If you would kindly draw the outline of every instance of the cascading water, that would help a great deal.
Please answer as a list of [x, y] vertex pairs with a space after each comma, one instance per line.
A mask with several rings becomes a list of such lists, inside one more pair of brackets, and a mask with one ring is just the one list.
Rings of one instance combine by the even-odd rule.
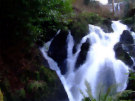
[[119, 13], [120, 9], [120, 3], [114, 3], [114, 8], [115, 12], [118, 11]]
[[[114, 3], [114, 9], [115, 13], [118, 12], [120, 12], [121, 8], [120, 5], [123, 3], [121, 2], [117, 3]], [[112, 4], [108, 4], [110, 5], [110, 11], [113, 12]]]
[[[56, 71], [66, 91], [70, 101], [81, 101], [83, 97], [81, 93], [80, 94], [80, 90], [86, 94], [86, 88], [85, 81], [87, 81], [90, 85], [92, 92], [93, 97], [97, 99], [99, 94], [100, 93], [101, 93], [105, 94], [108, 88], [109, 88], [113, 85], [117, 85], [115, 91], [114, 89], [114, 93], [124, 91], [122, 90], [126, 89], [128, 76], [128, 67], [121, 61], [116, 59], [115, 57], [115, 53], [113, 49], [115, 44], [120, 41], [119, 40], [121, 33], [122, 35], [123, 30], [128, 30], [127, 26], [122, 24], [118, 21], [113, 21], [112, 24], [112, 29], [115, 31], [111, 33], [105, 33], [100, 27], [92, 25], [89, 25], [89, 33], [85, 36], [81, 40], [80, 44], [78, 44], [76, 53], [74, 55], [73, 52], [74, 41], [70, 31], [67, 37], [67, 60], [66, 58], [67, 64], [67, 69], [66, 74], [62, 75], [57, 63], [50, 57], [49, 57], [47, 53], [51, 43], [53, 39], [49, 42], [44, 45], [44, 47], [40, 48], [41, 51], [44, 57], [48, 62], [51, 69]], [[86, 41], [90, 43], [90, 46], [88, 50], [85, 62], [76, 69], [75, 66], [78, 57], [81, 50], [81, 47]]]

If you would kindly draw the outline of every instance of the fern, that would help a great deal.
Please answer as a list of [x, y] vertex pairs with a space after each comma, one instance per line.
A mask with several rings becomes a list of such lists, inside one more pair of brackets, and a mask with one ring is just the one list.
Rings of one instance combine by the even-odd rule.
[[130, 94], [134, 92], [135, 91], [127, 90], [126, 90], [122, 92], [112, 95], [111, 94], [111, 93], [114, 88], [115, 90], [117, 86], [115, 85], [113, 85], [109, 88], [108, 89], [106, 93], [107, 94], [102, 94], [100, 91], [99, 96], [99, 97], [100, 98], [96, 99], [92, 96], [90, 84], [86, 81], [85, 80], [86, 89], [87, 87], [86, 91], [88, 95], [88, 97], [86, 97], [82, 91], [80, 91], [83, 96], [84, 97], [82, 101], [132, 101], [130, 100], [121, 100], [122, 97], [126, 97]]

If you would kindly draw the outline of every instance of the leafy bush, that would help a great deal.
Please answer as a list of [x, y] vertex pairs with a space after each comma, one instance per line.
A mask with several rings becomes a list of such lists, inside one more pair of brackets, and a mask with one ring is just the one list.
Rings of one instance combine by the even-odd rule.
[[123, 18], [122, 22], [129, 25], [135, 25], [135, 20], [134, 22], [135, 19], [132, 17], [126, 17], [124, 18]]
[[74, 18], [72, 22], [69, 27], [69, 29], [70, 29], [72, 34], [74, 37], [76, 42], [79, 42], [81, 38], [87, 34], [89, 29], [88, 28], [88, 23], [87, 22], [83, 17], [79, 16], [75, 18]]
[[77, 15], [73, 16], [72, 16], [71, 20], [72, 18], [70, 25], [69, 23], [69, 28], [71, 31], [71, 33], [74, 37], [76, 42], [79, 42], [81, 38], [87, 34], [88, 34], [89, 31], [88, 24], [98, 25], [102, 23], [103, 22], [103, 18], [98, 15], [99, 14], [85, 12], [83, 13], [81, 13]]
[[89, 13], [85, 12], [87, 13], [82, 13], [82, 15], [80, 16], [84, 17], [84, 19], [88, 22], [86, 23], [95, 25], [96, 23], [96, 25], [102, 23], [102, 22], [104, 18], [103, 18], [97, 14], [95, 13]]
[[93, 98], [91, 91], [91, 89], [89, 83], [86, 81], [85, 83], [87, 88], [86, 91], [88, 95], [88, 97], [85, 96], [81, 90], [81, 92], [84, 97], [85, 98], [81, 100], [84, 101], [131, 101], [129, 99], [127, 100], [121, 99], [125, 97], [126, 97], [130, 94], [134, 92], [130, 90], [126, 90], [122, 92], [115, 94], [117, 95], [112, 95], [111, 97], [110, 93], [113, 88], [112, 87], [108, 89], [107, 93], [105, 95], [101, 94], [99, 94], [99, 98], [97, 99]]
[[0, 18], [1, 20], [1, 25], [2, 29], [1, 33], [2, 35], [1, 39], [3, 38], [9, 40], [7, 37], [10, 37], [10, 41], [12, 38], [12, 42], [18, 39], [20, 42], [20, 38], [22, 40], [26, 40], [30, 42], [34, 42], [38, 40], [38, 38], [42, 38], [47, 34], [51, 34], [51, 32], [55, 32], [60, 28], [67, 25], [68, 24], [68, 20], [67, 19], [69, 14], [72, 10], [71, 0], [30, 0], [31, 1], [25, 0], [1, 0], [0, 7], [1, 11], [2, 10]]
[[[58, 85], [56, 85], [58, 80], [56, 73], [48, 69], [43, 66], [39, 67], [35, 72], [34, 74], [32, 70], [27, 74], [27, 72], [25, 72], [21, 75], [23, 76], [18, 78], [21, 79], [23, 83], [21, 83], [21, 87], [17, 88], [10, 88], [12, 87], [8, 79], [6, 79], [0, 84], [0, 88], [1, 87], [4, 94], [4, 101], [41, 101], [42, 99], [46, 100], [48, 97], [53, 96], [54, 96], [54, 92], [55, 94], [57, 90], [56, 86]], [[18, 82], [17, 84], [13, 84], [16, 86], [19, 86]], [[1, 99], [1, 94], [0, 97]], [[1, 86], [2, 85], [4, 86]]]

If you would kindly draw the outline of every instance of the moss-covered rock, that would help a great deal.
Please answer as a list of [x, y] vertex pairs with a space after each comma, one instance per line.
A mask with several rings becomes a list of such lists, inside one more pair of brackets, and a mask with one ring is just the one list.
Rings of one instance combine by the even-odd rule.
[[71, 30], [71, 34], [72, 34], [75, 40], [75, 43], [78, 43], [81, 39], [81, 38], [87, 34], [88, 34], [89, 30], [88, 24], [98, 25], [102, 25], [104, 18], [100, 17], [99, 15], [95, 13], [84, 12], [82, 13], [81, 13], [75, 16], [73, 16], [72, 21], [69, 25], [69, 29]]

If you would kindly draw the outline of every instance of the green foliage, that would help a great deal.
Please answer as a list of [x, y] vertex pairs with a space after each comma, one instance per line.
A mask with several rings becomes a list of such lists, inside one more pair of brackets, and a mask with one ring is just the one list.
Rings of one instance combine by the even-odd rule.
[[20, 99], [24, 99], [26, 96], [26, 94], [24, 88], [22, 88], [17, 90], [13, 93], [12, 94], [12, 99], [15, 101]]
[[56, 74], [52, 73], [52, 71], [48, 69], [43, 66], [41, 66], [39, 72], [40, 70], [40, 79], [46, 81], [48, 84], [49, 85], [47, 86], [52, 85], [55, 86], [53, 85], [55, 80], [56, 80]]
[[[31, 70], [23, 72], [22, 76], [17, 77], [19, 78], [21, 82], [17, 82], [16, 84], [14, 83], [14, 86], [17, 88], [12, 88], [11, 82], [6, 77], [5, 80], [1, 83], [0, 84], [0, 88], [1, 86], [3, 93], [4, 91], [4, 101], [41, 101], [43, 98], [44, 100], [46, 99], [54, 94], [57, 89], [56, 86], [57, 86], [56, 83], [58, 80], [56, 73], [47, 68], [43, 66], [39, 66], [35, 71]], [[22, 86], [18, 87], [20, 84], [18, 83], [21, 83], [21, 85]], [[12, 81], [14, 82], [16, 81]]]
[[130, 75], [129, 80], [135, 80], [135, 72], [130, 71]]
[[30, 91], [37, 90], [41, 88], [41, 89], [45, 87], [46, 83], [45, 85], [45, 82], [35, 81], [31, 81], [28, 85], [29, 92]]
[[89, 83], [86, 81], [85, 83], [87, 88], [86, 91], [88, 95], [88, 97], [85, 96], [81, 90], [81, 92], [84, 98], [84, 99], [81, 100], [84, 101], [131, 101], [129, 100], [123, 100], [122, 98], [130, 96], [128, 95], [134, 92], [130, 90], [126, 90], [124, 91], [111, 96], [110, 94], [112, 89], [114, 88], [112, 87], [110, 87], [107, 92], [107, 93], [103, 95], [104, 94], [101, 94], [100, 92], [99, 97], [98, 99], [93, 98], [91, 91], [91, 89]]
[[73, 21], [69, 27], [69, 28], [71, 31], [71, 32], [75, 38], [75, 39], [77, 42], [84, 36], [88, 33], [88, 24], [85, 19], [84, 21], [84, 18], [78, 17], [77, 19], [76, 17], [74, 21], [73, 19]]
[[3, 38], [7, 39], [7, 36], [8, 37], [12, 38], [12, 42], [13, 41], [18, 39], [20, 42], [20, 38], [22, 40], [25, 40], [29, 42], [36, 42], [40, 38], [44, 38], [45, 35], [50, 33], [53, 32], [55, 33], [58, 29], [63, 28], [63, 26], [66, 26], [69, 22], [68, 23], [68, 18], [70, 14], [72, 11], [72, 0], [31, 0], [1, 0], [0, 7], [0, 8], [2, 11], [0, 18], [2, 21], [1, 23], [2, 29], [1, 33], [4, 35]]
[[125, 19], [124, 17], [122, 21], [126, 24], [131, 25], [135, 25], [135, 21], [134, 17], [125, 17]]
[[72, 18], [70, 25], [69, 23], [69, 28], [71, 31], [71, 32], [73, 35], [76, 41], [78, 42], [81, 38], [87, 34], [88, 34], [89, 31], [88, 24], [98, 25], [102, 23], [103, 20], [104, 19], [97, 14], [93, 13], [83, 12], [85, 13], [81, 13], [77, 15], [73, 16], [72, 16], [71, 20]]
[[82, 15], [80, 16], [84, 17], [84, 19], [88, 22], [86, 23], [96, 25], [101, 24], [104, 19], [105, 18], [103, 18], [97, 14], [95, 13], [82, 13]]

